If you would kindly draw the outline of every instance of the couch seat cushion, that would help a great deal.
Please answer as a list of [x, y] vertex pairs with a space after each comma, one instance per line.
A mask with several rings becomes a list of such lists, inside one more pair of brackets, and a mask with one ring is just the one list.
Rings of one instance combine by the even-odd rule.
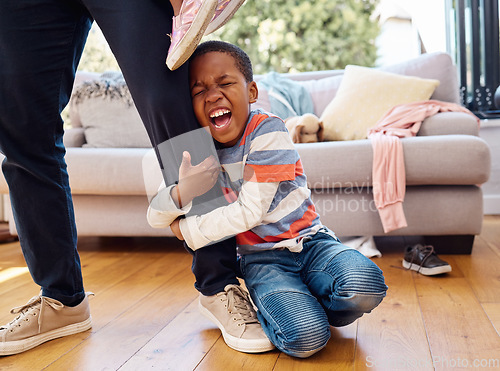
[[[151, 195], [155, 193], [161, 181], [161, 174], [152, 150], [137, 148], [122, 149], [114, 148], [69, 148], [66, 157], [72, 190], [74, 194], [117, 195]], [[482, 139], [469, 135], [440, 135], [439, 136], [404, 138], [403, 143], [407, 181], [407, 185], [469, 185], [480, 184], [488, 180], [490, 168], [490, 156], [488, 147]], [[354, 192], [363, 187], [370, 187], [372, 183], [372, 149], [370, 139], [347, 142], [328, 142], [304, 144], [296, 144], [311, 188], [318, 189], [347, 188]]]
[[[426, 137], [415, 137], [402, 139], [405, 161], [407, 185], [471, 185], [484, 183], [488, 180], [490, 169], [490, 156], [488, 147], [482, 139], [469, 135], [441, 135]], [[309, 186], [314, 189], [349, 188], [354, 192], [363, 187], [368, 187], [372, 185], [372, 167], [373, 153], [371, 141], [367, 140], [299, 144], [295, 144], [301, 156], [304, 169], [308, 179]]]

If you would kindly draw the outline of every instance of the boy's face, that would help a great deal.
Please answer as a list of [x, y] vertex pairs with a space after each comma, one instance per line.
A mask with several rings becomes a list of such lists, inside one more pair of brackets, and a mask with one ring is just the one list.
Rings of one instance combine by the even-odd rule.
[[234, 146], [243, 135], [250, 111], [250, 104], [256, 101], [258, 94], [256, 82], [247, 83], [244, 76], [237, 67], [233, 57], [226, 53], [220, 52], [210, 52], [195, 58], [190, 64], [190, 84], [193, 106], [196, 117], [202, 127], [208, 127], [213, 138], [226, 147]]

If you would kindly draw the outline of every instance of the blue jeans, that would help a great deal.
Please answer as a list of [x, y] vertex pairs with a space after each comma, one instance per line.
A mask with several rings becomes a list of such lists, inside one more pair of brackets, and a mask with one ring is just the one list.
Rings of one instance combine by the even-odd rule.
[[[168, 70], [165, 61], [170, 41], [167, 34], [171, 33], [173, 10], [168, 0], [0, 0], [0, 150], [6, 157], [2, 168], [9, 187], [15, 222], [26, 261], [34, 281], [42, 287], [43, 294], [61, 301], [64, 305], [76, 305], [83, 299], [84, 295], [72, 199], [64, 156], [62, 110], [68, 102], [71, 93], [75, 72], [91, 25], [94, 20], [98, 23], [117, 59], [138, 110], [154, 147], [176, 136], [199, 128], [193, 112], [188, 82], [188, 68], [186, 64], [174, 72]], [[226, 284], [238, 282], [235, 273], [237, 267], [234, 241], [230, 240], [212, 248], [203, 259], [194, 259], [197, 288], [206, 294], [221, 291]], [[169, 156], [163, 160], [159, 154], [160, 163], [178, 172], [178, 164]], [[181, 153], [173, 154], [180, 159]], [[167, 179], [167, 185], [174, 180]]]
[[310, 356], [323, 348], [330, 338], [330, 326], [345, 326], [375, 308], [385, 296], [387, 288], [382, 272], [377, 265], [357, 251], [342, 245], [337, 238], [325, 231], [320, 231], [311, 239], [303, 243], [303, 250], [299, 253], [293, 253], [286, 249], [266, 251], [242, 256], [240, 264], [244, 279], [253, 301], [258, 308], [258, 316], [265, 332], [274, 345], [283, 352], [289, 355], [302, 358]]

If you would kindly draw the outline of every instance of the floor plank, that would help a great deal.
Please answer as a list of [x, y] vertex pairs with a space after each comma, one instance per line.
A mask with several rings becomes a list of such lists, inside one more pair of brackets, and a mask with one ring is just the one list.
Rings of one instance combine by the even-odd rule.
[[332, 328], [332, 336], [325, 348], [318, 353], [309, 358], [303, 359], [298, 359], [282, 354], [279, 357], [274, 370], [279, 371], [308, 371], [323, 370], [329, 368], [333, 370], [352, 370], [355, 355], [357, 330], [358, 322], [354, 323], [342, 328]]
[[221, 336], [221, 334], [217, 327], [204, 317], [199, 314], [198, 309], [198, 300], [196, 295], [196, 299], [191, 302], [188, 307], [166, 326], [155, 336], [138, 352], [125, 363], [121, 369], [123, 371], [128, 370], [132, 371], [141, 369], [143, 370], [154, 369], [182, 371], [195, 369], [198, 364], [209, 351]]
[[488, 215], [484, 217], [482, 229], [480, 237], [486, 241], [491, 249], [500, 257], [500, 241], [499, 237], [500, 233], [499, 228], [500, 230], [500, 215]]
[[500, 302], [500, 258], [489, 246], [486, 240], [481, 237], [477, 237], [475, 242], [473, 250], [471, 255], [458, 255], [445, 257], [456, 271], [460, 270], [461, 274], [465, 277], [468, 283], [472, 288], [478, 300], [482, 303], [491, 302], [489, 303]]
[[498, 334], [500, 335], [500, 303], [498, 302], [496, 303], [483, 303], [482, 306], [485, 312], [495, 328]]
[[401, 264], [402, 255], [397, 252], [383, 253], [383, 258], [374, 260], [383, 271], [389, 288], [386, 298], [372, 313], [361, 318], [358, 322], [357, 346], [355, 364], [355, 369], [360, 370], [368, 368], [375, 370], [431, 370], [431, 356], [428, 345], [423, 321], [414, 283], [412, 272], [404, 269]]
[[[121, 290], [114, 289], [106, 291], [113, 297], [104, 298], [100, 311], [93, 306], [93, 312], [97, 311], [96, 317], [101, 317], [97, 330], [93, 329], [92, 333], [88, 340], [81, 343], [68, 354], [60, 358], [50, 366], [47, 370], [66, 370], [71, 368], [75, 361], [86, 370], [108, 369], [115, 370], [121, 366], [134, 354], [139, 350], [195, 298], [190, 277], [189, 266], [190, 258], [186, 252], [175, 258], [179, 265], [165, 269], [169, 260], [159, 258], [138, 274], [130, 277], [120, 283]], [[106, 325], [102, 324], [103, 319], [108, 319]], [[128, 289], [135, 285], [134, 290]], [[186, 295], [190, 290], [191, 294]], [[100, 299], [96, 296], [95, 300]], [[114, 305], [110, 306], [111, 301]]]
[[500, 354], [500, 339], [493, 325], [485, 313], [474, 292], [465, 279], [461, 277], [452, 276], [433, 279], [433, 284], [428, 284], [429, 278], [415, 275], [415, 281], [433, 360], [433, 364], [436, 370], [453, 369], [449, 366], [458, 363], [460, 359], [465, 363], [471, 363], [477, 359], [499, 358]]
[[[87, 332], [51, 341], [23, 354], [0, 358], [0, 370], [141, 370], [145, 369], [172, 370], [279, 370], [384, 370], [412, 369], [416, 370], [449, 369], [479, 360], [491, 369], [500, 368], [500, 276], [498, 268], [500, 261], [500, 216], [485, 216], [482, 234], [476, 238], [472, 255], [442, 255], [454, 267], [451, 273], [443, 276], [427, 277], [401, 268], [402, 249], [381, 249], [384, 257], [373, 259], [383, 269], [389, 289], [387, 297], [373, 312], [344, 328], [332, 328], [332, 339], [322, 351], [307, 359], [294, 359], [276, 350], [262, 354], [246, 354], [235, 351], [226, 346], [217, 328], [197, 311], [197, 292], [193, 287], [194, 279], [190, 271], [191, 257], [177, 240], [169, 238], [80, 238], [79, 246], [86, 289], [97, 293], [90, 300], [94, 327]], [[0, 324], [14, 318], [8, 311], [14, 306], [23, 304], [39, 290], [27, 272], [19, 242], [0, 243]]]
[[228, 370], [273, 370], [274, 365], [279, 354], [277, 350], [259, 354], [248, 354], [239, 352], [227, 347], [221, 336], [207, 354], [194, 370], [199, 371]]

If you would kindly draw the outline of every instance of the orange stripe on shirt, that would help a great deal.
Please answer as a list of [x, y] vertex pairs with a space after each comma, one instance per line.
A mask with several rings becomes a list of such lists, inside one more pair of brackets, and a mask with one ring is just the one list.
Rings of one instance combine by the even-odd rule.
[[311, 204], [301, 218], [296, 221], [292, 223], [289, 230], [281, 234], [274, 236], [269, 236], [265, 238], [266, 241], [271, 242], [277, 242], [283, 240], [294, 238], [299, 236], [301, 230], [305, 229], [313, 224], [312, 223], [317, 216], [316, 210], [315, 209], [314, 204]]
[[295, 179], [295, 174], [296, 168], [294, 164], [266, 165], [246, 164], [244, 169], [244, 173], [243, 178], [245, 181], [260, 182], [264, 183], [267, 182], [277, 182], [291, 180]]
[[300, 159], [296, 162], [295, 167], [295, 174], [296, 178], [298, 176], [304, 175], [304, 171], [302, 163]]
[[242, 139], [240, 143], [240, 146], [244, 145], [246, 141], [247, 136], [253, 132], [260, 123], [270, 117], [267, 115], [261, 114], [257, 114], [253, 116], [251, 120], [247, 125], [243, 134]]
[[276, 182], [290, 180], [294, 180], [296, 177], [304, 174], [304, 170], [300, 158], [295, 165], [288, 164], [276, 165], [262, 165], [246, 164], [245, 166], [243, 179], [247, 181], [260, 182]]
[[255, 245], [266, 242], [266, 241], [253, 232], [251, 231], [245, 231], [247, 232], [239, 233], [236, 237], [236, 239], [237, 245]]

